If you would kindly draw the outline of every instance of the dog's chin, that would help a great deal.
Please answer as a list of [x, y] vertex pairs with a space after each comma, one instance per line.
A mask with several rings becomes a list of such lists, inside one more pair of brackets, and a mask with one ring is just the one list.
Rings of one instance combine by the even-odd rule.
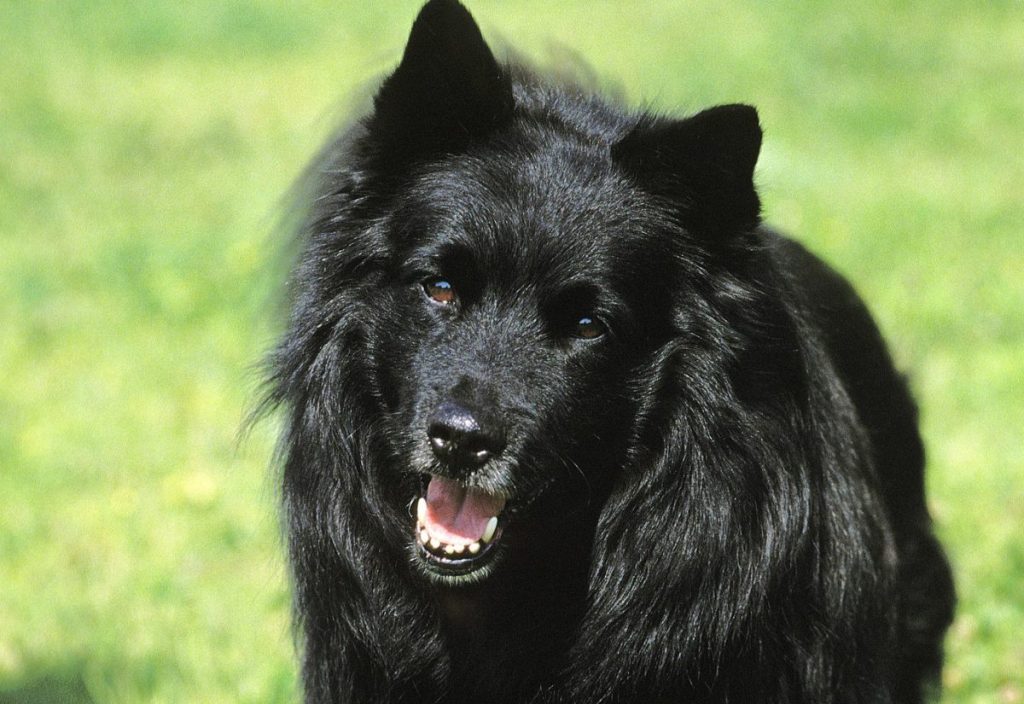
[[455, 587], [477, 584], [491, 577], [502, 560], [506, 549], [503, 540], [513, 516], [512, 501], [504, 494], [467, 486], [457, 481], [434, 475], [423, 475], [420, 493], [413, 502], [414, 511], [413, 532], [410, 548], [414, 565], [425, 578], [439, 585]]
[[504, 546], [500, 545], [497, 538], [477, 555], [466, 557], [439, 555], [417, 537], [412, 546], [415, 563], [420, 573], [431, 582], [446, 587], [463, 587], [481, 583], [491, 577], [502, 560]]

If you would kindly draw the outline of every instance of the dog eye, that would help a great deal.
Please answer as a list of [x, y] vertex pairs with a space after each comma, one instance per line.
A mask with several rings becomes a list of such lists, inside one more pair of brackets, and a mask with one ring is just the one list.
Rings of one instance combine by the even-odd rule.
[[582, 316], [576, 323], [573, 332], [573, 336], [582, 339], [595, 339], [602, 336], [606, 330], [604, 324], [599, 320], [595, 318], [587, 316]]
[[422, 286], [424, 291], [431, 301], [439, 305], [449, 305], [455, 302], [457, 298], [455, 290], [451, 282], [441, 277], [434, 277], [423, 282]]

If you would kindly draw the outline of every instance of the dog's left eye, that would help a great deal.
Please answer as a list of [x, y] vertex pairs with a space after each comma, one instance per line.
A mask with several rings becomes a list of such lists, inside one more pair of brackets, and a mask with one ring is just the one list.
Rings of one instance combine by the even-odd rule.
[[430, 300], [435, 303], [441, 305], [449, 305], [456, 302], [457, 298], [456, 292], [453, 285], [449, 280], [439, 277], [434, 277], [423, 282], [422, 286], [424, 291]]
[[581, 339], [595, 339], [604, 335], [606, 330], [605, 326], [599, 319], [589, 316], [583, 316], [578, 319], [575, 325], [573, 332], [573, 336]]

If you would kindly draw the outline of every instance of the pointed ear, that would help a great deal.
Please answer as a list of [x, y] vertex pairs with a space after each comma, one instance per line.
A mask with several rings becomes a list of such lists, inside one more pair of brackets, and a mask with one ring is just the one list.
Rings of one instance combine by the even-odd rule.
[[419, 157], [461, 149], [471, 140], [488, 134], [511, 118], [513, 107], [511, 83], [508, 75], [498, 64], [469, 12], [457, 0], [431, 0], [422, 9], [414, 23], [400, 66], [384, 82], [375, 99], [375, 111], [369, 122], [370, 134], [376, 139], [387, 165], [400, 168]]
[[762, 135], [756, 110], [748, 105], [727, 105], [711, 108], [685, 120], [657, 123], [643, 122], [612, 147], [612, 158], [649, 191], [679, 203], [682, 221], [685, 226], [712, 234], [751, 229], [759, 223], [760, 203], [753, 184], [753, 171], [758, 157]]

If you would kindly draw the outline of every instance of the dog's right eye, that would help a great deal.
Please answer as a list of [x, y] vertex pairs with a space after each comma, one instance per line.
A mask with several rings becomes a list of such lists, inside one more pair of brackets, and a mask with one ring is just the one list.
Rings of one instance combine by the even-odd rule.
[[439, 305], [450, 305], [456, 302], [457, 298], [455, 289], [449, 280], [439, 277], [434, 277], [423, 282], [422, 286], [425, 293], [432, 302]]

